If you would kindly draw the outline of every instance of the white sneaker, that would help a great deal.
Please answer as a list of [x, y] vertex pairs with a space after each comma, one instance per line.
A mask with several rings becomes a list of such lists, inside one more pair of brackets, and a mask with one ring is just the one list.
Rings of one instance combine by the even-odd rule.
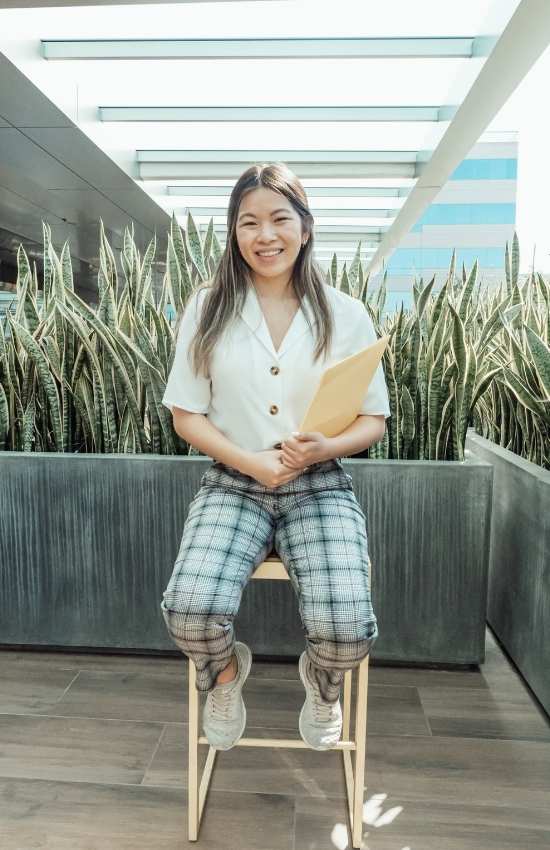
[[242, 737], [246, 724], [246, 708], [241, 694], [242, 688], [250, 672], [252, 661], [252, 654], [248, 646], [242, 642], [236, 641], [235, 646], [235, 654], [237, 658], [238, 668], [235, 678], [229, 682], [215, 685], [208, 693], [203, 712], [203, 728], [210, 745], [219, 750], [227, 750], [234, 746]]
[[299, 729], [302, 738], [307, 745], [317, 750], [327, 750], [334, 746], [340, 738], [342, 727], [342, 712], [339, 698], [335, 703], [328, 703], [321, 696], [318, 685], [310, 679], [307, 673], [307, 655], [305, 650], [301, 655], [299, 661], [299, 672], [306, 691], [306, 698], [300, 714], [299, 723]]

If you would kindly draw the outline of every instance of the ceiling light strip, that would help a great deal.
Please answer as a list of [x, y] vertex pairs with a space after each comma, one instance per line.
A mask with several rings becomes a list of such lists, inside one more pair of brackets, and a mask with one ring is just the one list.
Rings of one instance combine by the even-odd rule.
[[131, 60], [154, 59], [238, 59], [297, 58], [319, 59], [336, 58], [364, 58], [368, 59], [393, 58], [471, 58], [489, 55], [496, 39], [490, 36], [466, 37], [309, 38], [136, 39], [41, 39], [42, 56], [47, 59], [120, 59]]

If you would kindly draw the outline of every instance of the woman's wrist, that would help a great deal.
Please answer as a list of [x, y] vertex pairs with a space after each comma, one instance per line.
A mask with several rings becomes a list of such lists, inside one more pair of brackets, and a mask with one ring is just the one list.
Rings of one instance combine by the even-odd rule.
[[323, 451], [323, 455], [320, 460], [322, 462], [336, 458], [340, 456], [340, 452], [337, 440], [333, 437], [327, 437], [325, 443], [325, 450]]
[[253, 477], [254, 465], [255, 457], [256, 453], [245, 449], [240, 449], [238, 457], [235, 464], [235, 468], [242, 473]]

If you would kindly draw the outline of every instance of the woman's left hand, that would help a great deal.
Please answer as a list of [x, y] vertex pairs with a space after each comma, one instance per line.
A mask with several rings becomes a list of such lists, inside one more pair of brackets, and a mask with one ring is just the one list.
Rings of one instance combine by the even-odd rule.
[[330, 438], [328, 438], [320, 432], [292, 432], [292, 436], [286, 439], [282, 443], [282, 449], [281, 462], [287, 466], [294, 469], [304, 469], [311, 465], [322, 461], [327, 460], [331, 457], [330, 450]]

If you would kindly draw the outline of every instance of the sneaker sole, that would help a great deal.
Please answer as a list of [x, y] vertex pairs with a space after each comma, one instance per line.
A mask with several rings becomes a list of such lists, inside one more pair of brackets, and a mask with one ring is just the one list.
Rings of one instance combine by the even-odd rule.
[[238, 735], [233, 742], [226, 746], [215, 745], [211, 744], [214, 749], [222, 751], [226, 751], [234, 747], [241, 738], [246, 727], [246, 720], [247, 716], [246, 709], [242, 695], [242, 689], [250, 672], [252, 663], [252, 654], [248, 646], [240, 642], [236, 642], [235, 646], [245, 647], [244, 653], [245, 657], [244, 666], [242, 674], [242, 682], [240, 686], [241, 690], [240, 698], [241, 704], [241, 709], [243, 717], [243, 723]]

